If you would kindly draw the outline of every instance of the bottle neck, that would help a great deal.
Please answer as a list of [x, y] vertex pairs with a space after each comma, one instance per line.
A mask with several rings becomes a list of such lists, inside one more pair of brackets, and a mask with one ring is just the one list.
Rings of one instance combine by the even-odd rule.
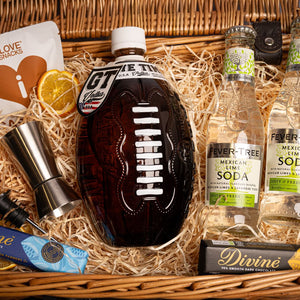
[[140, 60], [144, 61], [145, 60], [144, 55], [145, 51], [143, 49], [133, 48], [126, 48], [124, 49], [120, 49], [114, 52], [115, 60], [116, 62], [130, 60]]
[[234, 33], [236, 34], [231, 34], [225, 41], [225, 49], [226, 51], [231, 48], [244, 48], [254, 50], [254, 46], [255, 40], [251, 35], [243, 33]]
[[297, 27], [292, 29], [292, 34], [290, 46], [288, 56], [287, 62], [286, 73], [295, 72], [296, 70], [298, 74], [300, 70], [300, 27]]
[[225, 40], [226, 50], [225, 49], [224, 67], [223, 71], [226, 81], [239, 81], [246, 82], [250, 83], [254, 85], [254, 77], [255, 73], [254, 68], [255, 64], [254, 59], [254, 38], [244, 33], [237, 33], [233, 34]]
[[291, 30], [291, 38], [292, 40], [296, 39], [300, 39], [300, 25], [298, 22], [297, 25], [294, 26]]

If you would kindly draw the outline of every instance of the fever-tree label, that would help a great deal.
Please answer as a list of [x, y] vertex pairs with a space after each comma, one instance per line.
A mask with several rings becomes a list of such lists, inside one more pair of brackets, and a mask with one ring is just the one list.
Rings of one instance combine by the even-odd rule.
[[279, 191], [299, 193], [300, 191], [300, 130], [290, 129], [277, 129], [275, 130], [271, 130], [269, 136], [269, 145], [267, 153], [266, 178], [266, 190], [273, 191]]
[[228, 81], [236, 80], [243, 81], [251, 81], [254, 77], [255, 73], [254, 68], [254, 51], [250, 49], [244, 48], [234, 47], [236, 48], [231, 48], [227, 50], [225, 55], [224, 62], [224, 73]]
[[216, 204], [225, 206], [248, 207], [254, 207], [259, 200], [260, 178], [260, 174], [262, 159], [262, 151], [261, 146], [245, 144], [223, 143], [212, 143], [208, 145], [207, 154], [207, 169], [206, 178], [207, 182], [206, 199], [206, 203], [209, 205], [214, 205]]
[[294, 39], [291, 43], [288, 55], [287, 64], [287, 71], [299, 70], [300, 64], [300, 39]]

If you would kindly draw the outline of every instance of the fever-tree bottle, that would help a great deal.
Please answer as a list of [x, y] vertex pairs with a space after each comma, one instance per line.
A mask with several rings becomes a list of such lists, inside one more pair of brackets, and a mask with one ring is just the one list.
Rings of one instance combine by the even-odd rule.
[[261, 205], [261, 220], [269, 224], [293, 226], [300, 226], [300, 123], [300, 78], [299, 74], [300, 70], [300, 16], [293, 21], [291, 30], [292, 38], [289, 51], [285, 76], [281, 90], [274, 104], [269, 117], [268, 131], [267, 152], [266, 172], [265, 179], [265, 193]]
[[264, 142], [264, 127], [255, 95], [254, 64], [254, 44], [256, 33], [252, 28], [245, 26], [235, 26], [227, 30], [225, 37], [226, 49], [224, 61], [224, 85], [221, 89], [215, 110], [209, 121], [207, 135], [206, 199], [206, 204], [210, 209], [206, 222], [207, 231], [218, 233], [226, 229], [231, 228], [230, 232], [236, 235], [247, 235], [251, 234], [251, 228], [244, 226], [234, 226], [238, 224], [246, 224], [255, 229], [257, 224], [259, 199]]

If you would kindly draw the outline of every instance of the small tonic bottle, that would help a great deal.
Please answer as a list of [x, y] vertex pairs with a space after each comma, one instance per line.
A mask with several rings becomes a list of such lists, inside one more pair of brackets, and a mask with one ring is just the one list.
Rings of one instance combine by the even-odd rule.
[[[246, 26], [235, 26], [228, 29], [225, 35], [226, 48], [224, 62], [224, 84], [221, 89], [215, 110], [208, 123], [207, 139], [206, 168], [206, 205], [210, 209], [205, 222], [208, 233], [219, 233], [226, 229], [232, 234], [240, 236], [246, 236], [251, 235], [251, 227], [255, 230], [258, 219], [258, 210], [264, 142], [264, 127], [260, 111], [255, 97], [254, 45], [256, 34], [255, 30]], [[239, 224], [245, 224], [250, 226], [244, 226]]]
[[291, 41], [288, 56], [285, 76], [278, 96], [273, 105], [269, 118], [268, 128], [267, 151], [265, 183], [265, 192], [261, 203], [260, 214], [260, 219], [266, 223], [275, 225], [300, 226], [300, 73], [300, 16], [293, 21], [291, 28]]
[[146, 49], [144, 29], [136, 27], [124, 27], [115, 29], [112, 33], [112, 53], [116, 56], [115, 61], [102, 68], [94, 68], [84, 86], [78, 100], [78, 109], [83, 116], [78, 134], [77, 153], [78, 177], [80, 188], [93, 223], [97, 231], [104, 241], [113, 246], [145, 246], [163, 244], [177, 235], [187, 214], [190, 199], [192, 195], [194, 174], [193, 145], [190, 128], [185, 111], [177, 95], [155, 65], [145, 61], [144, 54]]

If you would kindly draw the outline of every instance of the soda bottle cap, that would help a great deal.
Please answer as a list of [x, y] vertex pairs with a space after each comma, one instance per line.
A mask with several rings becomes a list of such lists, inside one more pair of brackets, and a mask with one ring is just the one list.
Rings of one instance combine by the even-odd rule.
[[113, 55], [117, 50], [123, 49], [134, 48], [146, 50], [145, 32], [144, 29], [138, 27], [126, 26], [128, 27], [123, 27], [117, 28], [112, 31], [111, 42], [111, 49]]
[[243, 25], [236, 25], [238, 26], [233, 26], [228, 29], [225, 33], [225, 38], [229, 35], [235, 33], [243, 33], [251, 35], [253, 39], [254, 38], [255, 39], [257, 34], [255, 30], [251, 27]]

